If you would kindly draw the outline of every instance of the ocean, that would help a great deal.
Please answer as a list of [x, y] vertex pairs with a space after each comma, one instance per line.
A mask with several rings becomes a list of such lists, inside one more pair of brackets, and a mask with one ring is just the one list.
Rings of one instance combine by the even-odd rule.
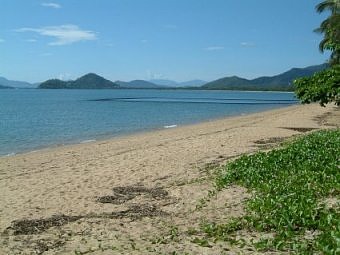
[[191, 124], [225, 117], [242, 115], [286, 106], [298, 103], [293, 93], [269, 92], [214, 91], [186, 90], [134, 90], [130, 89], [108, 90], [49, 90], [27, 89], [8, 90], [2, 89], [0, 93], [0, 156], [9, 155], [67, 144], [82, 143], [114, 137], [138, 132], [168, 128], [175, 128], [182, 125]]

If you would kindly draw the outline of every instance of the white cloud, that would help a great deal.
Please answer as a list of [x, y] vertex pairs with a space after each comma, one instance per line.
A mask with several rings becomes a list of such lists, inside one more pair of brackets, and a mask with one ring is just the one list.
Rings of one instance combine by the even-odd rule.
[[146, 44], [144, 43], [148, 43], [148, 40], [144, 39], [140, 41], [142, 42], [140, 43]]
[[242, 42], [239, 44], [243, 47], [254, 47], [255, 45], [255, 43], [251, 42]]
[[226, 48], [222, 46], [210, 46], [205, 48], [204, 49], [208, 51], [214, 51], [223, 50]]
[[47, 7], [53, 8], [56, 9], [60, 9], [61, 7], [61, 5], [56, 3], [48, 2], [50, 3], [41, 3], [42, 6]]
[[150, 70], [146, 70], [147, 75], [147, 79], [149, 80], [156, 79], [164, 79], [165, 77], [163, 74], [159, 73], [154, 73], [154, 72]]
[[51, 26], [39, 28], [22, 28], [15, 31], [20, 32], [34, 32], [44, 36], [54, 37], [57, 40], [48, 44], [50, 45], [65, 45], [70, 44], [81, 41], [96, 40], [97, 38], [95, 32], [81, 29], [78, 26], [74, 25], [62, 25], [60, 26]]
[[71, 80], [72, 79], [72, 75], [69, 73], [60, 73], [57, 78], [60, 80], [65, 80], [63, 81]]

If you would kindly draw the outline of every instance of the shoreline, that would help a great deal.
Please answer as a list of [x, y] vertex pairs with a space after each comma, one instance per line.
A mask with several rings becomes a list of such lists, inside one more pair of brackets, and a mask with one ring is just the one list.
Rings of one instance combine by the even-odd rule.
[[[0, 157], [0, 254], [19, 254], [23, 251], [30, 255], [42, 247], [48, 247], [46, 254], [71, 254], [78, 250], [85, 252], [97, 247], [91, 254], [153, 254], [147, 249], [152, 248], [163, 254], [170, 254], [174, 249], [182, 253], [190, 250], [195, 254], [220, 254], [222, 250], [210, 250], [190, 242], [190, 237], [177, 243], [153, 243], [152, 239], [167, 234], [173, 225], [183, 230], [197, 226], [204, 220], [222, 222], [231, 217], [244, 214], [242, 202], [249, 196], [245, 190], [238, 187], [231, 187], [222, 192], [213, 200], [207, 202], [209, 206], [197, 209], [203, 198], [207, 197], [213, 186], [209, 178], [212, 165], [217, 166], [243, 154], [273, 148], [280, 142], [291, 137], [315, 130], [339, 127], [340, 123], [339, 109], [332, 106], [322, 107], [314, 105], [296, 105], [243, 116], [225, 118], [192, 125], [183, 126], [82, 144], [70, 145], [6, 157]], [[15, 221], [23, 224], [28, 221], [47, 224], [43, 230], [37, 233], [29, 228], [25, 234], [16, 235], [13, 231]], [[99, 249], [104, 247], [110, 253], [101, 253]], [[114, 246], [118, 249], [113, 252], [110, 247]], [[139, 247], [137, 251], [132, 247]]]
[[176, 123], [167, 125], [162, 127], [158, 127], [125, 133], [114, 135], [110, 135], [94, 136], [87, 139], [82, 140], [78, 140], [72, 141], [68, 143], [57, 143], [46, 145], [42, 145], [31, 149], [27, 149], [20, 151], [7, 153], [9, 154], [0, 155], [0, 159], [3, 158], [10, 157], [27, 154], [36, 153], [47, 150], [51, 150], [60, 148], [64, 147], [82, 145], [84, 144], [89, 145], [95, 143], [99, 143], [113, 140], [118, 139], [127, 138], [131, 136], [147, 135], [156, 132], [160, 132], [165, 131], [169, 129], [175, 129], [189, 127], [193, 127], [197, 125], [204, 125], [205, 123], [209, 123], [217, 121], [225, 121], [229, 119], [239, 118], [273, 111], [299, 106], [301, 104], [293, 104], [266, 110], [249, 113], [244, 113], [237, 115], [226, 116], [195, 122], [194, 123], [180, 124]]

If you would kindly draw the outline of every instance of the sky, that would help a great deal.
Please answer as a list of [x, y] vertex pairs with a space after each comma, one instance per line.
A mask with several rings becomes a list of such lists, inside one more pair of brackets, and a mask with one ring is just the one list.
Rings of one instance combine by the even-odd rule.
[[89, 72], [93, 72], [113, 81], [118, 80], [128, 81], [136, 79], [169, 79], [179, 81], [198, 79], [209, 81], [228, 76], [236, 75], [248, 79], [279, 74], [294, 67], [304, 67], [324, 63], [330, 54], [321, 54], [317, 48], [322, 36], [312, 31], [326, 18], [327, 14], [317, 14], [315, 7], [321, 0], [131, 0], [0, 0], [0, 75], [8, 79], [32, 82], [41, 82], [51, 78], [57, 78], [65, 80], [75, 79]]

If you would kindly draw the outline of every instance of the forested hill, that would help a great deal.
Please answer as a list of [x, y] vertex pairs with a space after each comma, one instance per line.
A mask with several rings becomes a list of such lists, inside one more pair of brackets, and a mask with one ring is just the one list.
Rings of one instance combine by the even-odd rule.
[[114, 89], [119, 88], [119, 85], [102, 77], [98, 75], [93, 73], [89, 73], [73, 81], [64, 81], [57, 79], [51, 79], [44, 82], [40, 84], [38, 88], [43, 89]]
[[8, 86], [0, 85], [0, 89], [15, 89], [12, 87]]
[[134, 89], [159, 89], [166, 88], [166, 87], [154, 84], [154, 83], [143, 80], [134, 80], [129, 82], [119, 81], [115, 81], [115, 83], [119, 85], [121, 88]]
[[208, 83], [200, 87], [203, 89], [210, 89], [233, 90], [264, 90], [289, 91], [293, 90], [293, 80], [301, 77], [312, 76], [315, 72], [323, 70], [327, 68], [328, 64], [322, 64], [320, 65], [311, 66], [304, 68], [294, 68], [286, 72], [273, 76], [265, 76], [249, 80], [247, 79], [235, 76], [222, 78]]

